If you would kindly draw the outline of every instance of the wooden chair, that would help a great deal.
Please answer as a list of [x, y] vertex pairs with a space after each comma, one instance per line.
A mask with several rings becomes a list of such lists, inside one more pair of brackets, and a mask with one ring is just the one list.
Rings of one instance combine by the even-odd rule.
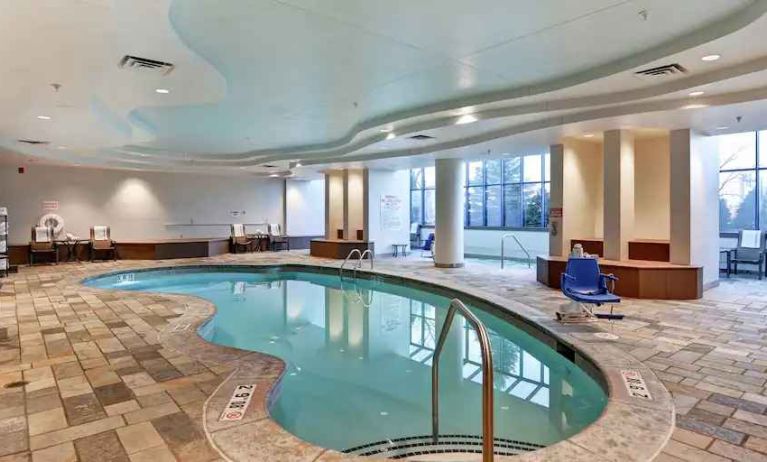
[[58, 250], [53, 235], [53, 231], [50, 227], [40, 226], [33, 226], [31, 229], [31, 238], [29, 246], [29, 259], [30, 265], [34, 265], [35, 256], [42, 254], [52, 254], [54, 257], [55, 263], [58, 264]]
[[271, 250], [275, 251], [277, 246], [280, 246], [284, 248], [289, 251], [290, 247], [288, 239], [282, 232], [280, 224], [268, 224], [268, 230], [271, 246]]
[[254, 241], [247, 236], [245, 232], [245, 228], [243, 224], [231, 224], [231, 241], [232, 249], [233, 253], [238, 253], [238, 249], [243, 249], [247, 252], [252, 250], [252, 246]]
[[115, 242], [111, 238], [111, 230], [109, 226], [102, 226], [94, 226], [90, 228], [90, 261], [92, 262], [97, 252], [111, 253], [114, 261], [117, 259], [117, 251]]

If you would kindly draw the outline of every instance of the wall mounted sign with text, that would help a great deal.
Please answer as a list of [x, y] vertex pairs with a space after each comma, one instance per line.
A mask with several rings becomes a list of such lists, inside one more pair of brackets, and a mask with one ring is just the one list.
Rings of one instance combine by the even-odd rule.
[[43, 211], [55, 211], [59, 209], [59, 201], [55, 200], [45, 200], [41, 202], [41, 207]]
[[255, 390], [255, 384], [251, 384], [249, 385], [239, 385], [235, 388], [227, 405], [223, 411], [219, 420], [222, 421], [237, 421], [242, 420]]
[[380, 199], [380, 213], [381, 229], [391, 231], [396, 231], [401, 230], [403, 225], [401, 217], [401, 212], [403, 204], [401, 197], [394, 195], [382, 195]]

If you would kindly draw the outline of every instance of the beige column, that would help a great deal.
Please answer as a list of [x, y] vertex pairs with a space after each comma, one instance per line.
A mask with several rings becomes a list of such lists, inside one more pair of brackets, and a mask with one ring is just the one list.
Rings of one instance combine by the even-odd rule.
[[564, 188], [564, 144], [550, 145], [550, 201], [549, 199], [550, 209], [549, 242], [549, 254], [552, 256], [561, 256], [566, 255], [566, 248], [569, 244], [564, 241], [564, 217], [558, 212], [563, 210], [564, 204], [563, 196]]
[[604, 211], [603, 215], [604, 225], [604, 258], [614, 260], [628, 260], [628, 241], [633, 238], [634, 216], [634, 138], [632, 133], [626, 130], [612, 130], [604, 133]]
[[689, 129], [681, 129], [670, 132], [670, 216], [671, 263], [703, 266], [703, 280], [704, 288], [709, 287], [717, 282], [719, 277], [718, 182], [718, 156], [715, 139], [697, 133]]

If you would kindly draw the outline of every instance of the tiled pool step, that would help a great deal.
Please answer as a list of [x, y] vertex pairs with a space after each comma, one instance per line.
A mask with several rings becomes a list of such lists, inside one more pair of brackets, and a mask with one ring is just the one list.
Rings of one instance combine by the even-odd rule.
[[[482, 437], [478, 435], [469, 435], [447, 434], [440, 437], [435, 443], [430, 435], [413, 436], [375, 442], [348, 449], [343, 452], [353, 455], [397, 459], [429, 454], [458, 453], [482, 453]], [[521, 441], [499, 438], [495, 438], [495, 455], [514, 455], [539, 449], [544, 446]]]

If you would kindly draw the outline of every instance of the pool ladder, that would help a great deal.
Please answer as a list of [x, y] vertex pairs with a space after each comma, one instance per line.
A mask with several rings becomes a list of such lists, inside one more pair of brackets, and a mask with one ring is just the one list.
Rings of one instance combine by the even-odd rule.
[[501, 269], [505, 268], [504, 267], [505, 255], [505, 240], [510, 237], [514, 239], [519, 248], [523, 251], [527, 258], [528, 268], [531, 268], [531, 258], [530, 254], [520, 241], [515, 234], [508, 233], [510, 234], [504, 234], [501, 238]]
[[480, 345], [482, 361], [482, 462], [494, 462], [494, 436], [493, 381], [493, 368], [490, 342], [488, 333], [483, 323], [458, 299], [452, 299], [434, 351], [432, 369], [432, 438], [434, 443], [438, 443], [439, 433], [439, 359], [453, 321], [456, 312], [460, 312], [469, 324], [475, 329]]
[[347, 264], [352, 256], [356, 253], [359, 257], [354, 264], [353, 268], [354, 274], [354, 278], [356, 279], [357, 270], [362, 267], [365, 256], [369, 255], [370, 269], [373, 270], [374, 266], [374, 255], [370, 249], [365, 250], [364, 252], [360, 252], [360, 250], [355, 248], [351, 250], [340, 267], [339, 268], [339, 275], [343, 278], [343, 272], [344, 268]]

